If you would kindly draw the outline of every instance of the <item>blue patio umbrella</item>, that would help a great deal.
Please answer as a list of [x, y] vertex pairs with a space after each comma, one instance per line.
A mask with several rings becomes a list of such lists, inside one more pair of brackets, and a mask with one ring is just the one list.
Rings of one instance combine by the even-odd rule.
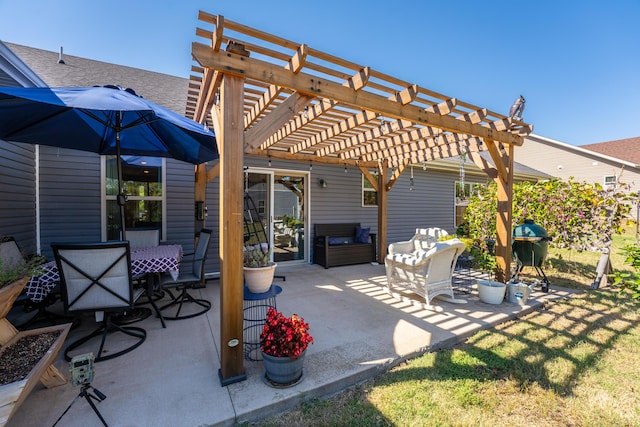
[[[119, 160], [121, 155], [168, 157], [194, 164], [199, 164], [219, 158], [214, 133], [200, 124], [136, 95], [134, 91], [113, 86], [91, 87], [25, 88], [0, 87], [0, 139], [17, 142], [37, 144], [87, 151], [105, 155], [115, 155]], [[118, 198], [122, 235], [125, 240], [124, 209], [125, 198], [122, 192], [122, 166], [118, 161]]]

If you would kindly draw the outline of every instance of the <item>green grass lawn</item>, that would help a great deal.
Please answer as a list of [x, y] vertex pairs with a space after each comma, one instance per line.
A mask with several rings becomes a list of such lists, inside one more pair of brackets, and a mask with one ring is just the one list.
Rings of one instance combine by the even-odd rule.
[[[545, 426], [640, 426], [640, 303], [605, 286], [597, 290], [589, 290], [600, 254], [550, 250], [545, 271], [552, 285], [585, 289], [584, 293], [568, 299], [546, 304], [543, 308], [521, 318], [478, 333], [456, 348], [423, 355], [389, 371], [373, 380], [326, 400], [315, 400], [307, 403], [297, 410], [260, 422], [260, 426], [485, 426], [512, 425]], [[611, 258], [614, 269], [628, 269], [619, 250], [626, 244], [635, 244], [635, 232], [615, 238]]]

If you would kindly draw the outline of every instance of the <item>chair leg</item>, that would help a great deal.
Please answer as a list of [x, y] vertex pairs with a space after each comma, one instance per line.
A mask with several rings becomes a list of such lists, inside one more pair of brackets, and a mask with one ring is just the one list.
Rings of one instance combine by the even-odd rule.
[[[112, 359], [125, 354], [140, 346], [146, 340], [146, 330], [136, 327], [121, 326], [111, 322], [110, 315], [105, 314], [105, 318], [98, 328], [89, 334], [68, 345], [64, 353], [65, 361], [71, 361], [72, 357], [69, 353], [94, 338], [100, 336], [101, 340], [100, 346], [94, 360], [96, 362]], [[119, 332], [139, 339], [134, 344], [124, 349], [114, 353], [103, 355], [104, 345], [108, 334], [114, 332]]]
[[[210, 310], [211, 306], [211, 302], [207, 300], [195, 298], [187, 292], [187, 288], [182, 288], [181, 293], [171, 301], [160, 308], [160, 312], [170, 307], [177, 306], [177, 309], [174, 316], [160, 315], [167, 320], [179, 320], [191, 318], [201, 315]], [[181, 315], [182, 308], [185, 303], [193, 303], [201, 307], [197, 312]]]

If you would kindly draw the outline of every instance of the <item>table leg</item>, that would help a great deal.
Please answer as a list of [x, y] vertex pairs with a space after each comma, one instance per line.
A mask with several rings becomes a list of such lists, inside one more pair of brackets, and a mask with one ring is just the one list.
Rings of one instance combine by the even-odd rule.
[[163, 328], [166, 328], [166, 324], [161, 312], [155, 302], [153, 298], [156, 283], [159, 283], [159, 278], [157, 274], [153, 273], [149, 273], [146, 280], [147, 286], [146, 292], [149, 302], [152, 306], [156, 313], [157, 317], [159, 317]]

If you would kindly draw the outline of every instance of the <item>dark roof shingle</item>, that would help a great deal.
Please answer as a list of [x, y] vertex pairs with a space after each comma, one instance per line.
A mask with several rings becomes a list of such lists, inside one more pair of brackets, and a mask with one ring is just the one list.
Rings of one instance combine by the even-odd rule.
[[89, 86], [110, 84], [133, 89], [136, 93], [144, 98], [170, 109], [181, 115], [185, 114], [188, 86], [188, 79], [145, 70], [88, 59], [66, 54], [64, 54], [64, 64], [58, 64], [59, 53], [6, 42], [4, 43], [30, 68], [44, 80], [49, 87], [67, 86]]
[[640, 164], [640, 137], [633, 137], [635, 138], [630, 138], [605, 142], [583, 145], [579, 147], [591, 151], [637, 164]]

